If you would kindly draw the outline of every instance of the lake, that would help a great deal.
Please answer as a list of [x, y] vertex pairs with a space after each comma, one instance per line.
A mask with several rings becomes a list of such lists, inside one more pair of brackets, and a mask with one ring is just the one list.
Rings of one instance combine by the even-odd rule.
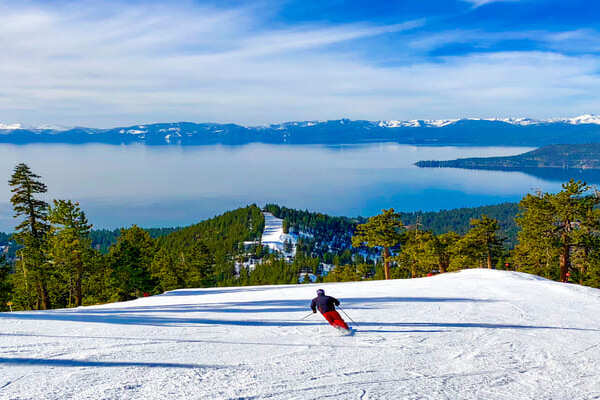
[[447, 169], [419, 169], [412, 164], [418, 160], [445, 159], [480, 156], [501, 156], [518, 154], [533, 149], [528, 147], [423, 147], [385, 143], [379, 144], [339, 146], [293, 146], [254, 144], [243, 146], [178, 146], [46, 145], [0, 145], [0, 201], [0, 231], [12, 231], [15, 224], [9, 202], [10, 194], [7, 182], [14, 166], [25, 161], [49, 187], [48, 197], [78, 200], [96, 228], [113, 228], [137, 224], [144, 227], [188, 225], [228, 210], [254, 203], [261, 205], [270, 202], [294, 208], [314, 210], [334, 215], [369, 216], [389, 207], [404, 211], [448, 209], [517, 201], [525, 194], [539, 188], [545, 191], [560, 190], [560, 182], [518, 172]]

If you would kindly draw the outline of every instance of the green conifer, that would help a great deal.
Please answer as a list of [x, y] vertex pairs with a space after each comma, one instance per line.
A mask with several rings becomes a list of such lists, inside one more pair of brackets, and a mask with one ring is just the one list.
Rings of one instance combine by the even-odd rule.
[[600, 211], [597, 207], [600, 203], [600, 197], [593, 195], [589, 195], [590, 188], [585, 182], [572, 180], [562, 185], [562, 190], [555, 194], [546, 193], [535, 195], [528, 194], [519, 204], [521, 211], [516, 221], [522, 229], [518, 236], [519, 240], [515, 253], [515, 259], [522, 269], [533, 267], [544, 271], [547, 275], [558, 257], [558, 279], [563, 282], [567, 282], [567, 274], [570, 270], [573, 254], [578, 262], [582, 283], [591, 257], [597, 248], [597, 239], [600, 228]]
[[47, 188], [38, 175], [34, 174], [26, 164], [22, 163], [15, 167], [9, 183], [12, 193], [11, 202], [15, 213], [13, 217], [22, 219], [15, 229], [14, 240], [23, 247], [18, 251], [18, 267], [16, 279], [20, 280], [18, 286], [20, 295], [17, 300], [25, 308], [47, 309], [51, 307], [48, 289], [48, 282], [50, 274], [45, 256], [46, 242], [46, 235], [49, 229], [47, 217], [48, 213], [48, 204], [36, 196], [47, 193]]
[[82, 306], [83, 292], [82, 286], [84, 275], [89, 271], [92, 254], [90, 234], [92, 226], [88, 222], [85, 214], [80, 208], [77, 202], [61, 200], [54, 200], [49, 213], [49, 220], [52, 225], [48, 241], [48, 252], [53, 268], [53, 272], [61, 276], [68, 284], [68, 306]]
[[115, 289], [112, 297], [114, 301], [127, 300], [142, 296], [145, 293], [150, 293], [156, 285], [150, 274], [150, 268], [155, 252], [155, 242], [146, 231], [134, 225], [130, 228], [121, 230], [121, 234], [116, 244], [111, 247], [108, 257], [108, 261], [111, 269], [111, 286]]
[[354, 247], [358, 247], [366, 245], [368, 247], [381, 247], [384, 266], [385, 279], [390, 279], [390, 263], [391, 259], [390, 248], [396, 246], [400, 241], [401, 236], [400, 232], [403, 227], [399, 214], [392, 209], [387, 210], [383, 209], [381, 214], [371, 217], [366, 223], [358, 225], [352, 239], [352, 243]]

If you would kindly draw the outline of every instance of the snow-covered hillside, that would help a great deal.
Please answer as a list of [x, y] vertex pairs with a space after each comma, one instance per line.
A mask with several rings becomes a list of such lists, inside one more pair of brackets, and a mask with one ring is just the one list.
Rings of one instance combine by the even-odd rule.
[[[129, 302], [68, 310], [0, 314], [0, 399], [322, 399], [588, 399], [600, 397], [600, 290], [558, 283], [519, 273], [483, 270], [470, 270], [422, 279], [329, 284], [180, 290]], [[316, 288], [323, 287], [327, 293], [341, 299], [345, 311], [358, 323], [355, 336], [340, 336], [316, 314], [303, 321]]]
[[297, 240], [295, 236], [283, 233], [283, 220], [274, 216], [272, 213], [267, 212], [263, 212], [265, 220], [265, 225], [261, 239], [262, 245], [271, 249], [271, 250], [284, 252], [285, 248], [285, 242], [288, 241], [291, 243], [291, 251], [290, 255], [295, 255], [295, 244]]

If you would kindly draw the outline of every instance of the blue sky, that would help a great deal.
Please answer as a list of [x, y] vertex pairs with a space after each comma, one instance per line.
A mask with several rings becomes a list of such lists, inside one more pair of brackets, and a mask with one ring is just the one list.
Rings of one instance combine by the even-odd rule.
[[3, 22], [0, 26], [0, 123], [80, 125], [102, 127], [163, 121], [230, 122], [252, 125], [294, 120], [351, 118], [356, 119], [436, 119], [466, 117], [520, 117], [549, 118], [600, 112], [600, 1], [489, 0], [387, 1], [195, 1], [168, 2], [150, 1], [0, 1]]

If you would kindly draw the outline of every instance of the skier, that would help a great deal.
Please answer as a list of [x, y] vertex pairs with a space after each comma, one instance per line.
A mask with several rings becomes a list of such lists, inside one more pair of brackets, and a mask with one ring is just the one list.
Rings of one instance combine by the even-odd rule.
[[324, 317], [329, 323], [329, 324], [338, 329], [343, 329], [347, 331], [351, 331], [349, 327], [336, 310], [335, 307], [340, 305], [340, 301], [335, 298], [330, 296], [326, 296], [323, 289], [317, 289], [317, 297], [312, 300], [311, 304], [311, 308], [314, 314], [318, 309]]

